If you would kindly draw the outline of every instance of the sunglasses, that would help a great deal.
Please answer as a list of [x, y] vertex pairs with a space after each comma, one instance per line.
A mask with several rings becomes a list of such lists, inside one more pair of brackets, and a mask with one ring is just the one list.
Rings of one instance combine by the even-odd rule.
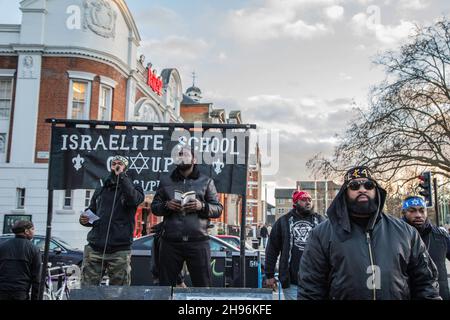
[[376, 185], [373, 181], [369, 180], [364, 180], [366, 181], [353, 181], [349, 183], [348, 183], [347, 187], [351, 190], [356, 191], [360, 189], [361, 185], [364, 186], [364, 189], [369, 190], [375, 189]]

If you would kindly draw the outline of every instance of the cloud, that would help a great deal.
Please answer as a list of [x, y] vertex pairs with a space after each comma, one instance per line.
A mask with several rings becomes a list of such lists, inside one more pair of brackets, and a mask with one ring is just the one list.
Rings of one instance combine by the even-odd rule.
[[344, 72], [340, 72], [339, 75], [339, 80], [344, 81], [348, 81], [353, 79], [353, 77]]
[[377, 41], [385, 46], [399, 45], [397, 44], [405, 39], [414, 32], [415, 27], [414, 23], [410, 21], [400, 20], [399, 24], [395, 26], [381, 24], [380, 19], [379, 12], [374, 9], [370, 15], [363, 13], [359, 13], [353, 16], [351, 20], [351, 24], [355, 33], [360, 36], [374, 35]]
[[324, 9], [325, 13], [328, 18], [334, 21], [341, 20], [343, 17], [344, 13], [344, 9], [343, 7], [338, 5], [333, 5], [335, 6], [331, 6]]
[[143, 41], [141, 49], [142, 52], [151, 54], [150, 59], [154, 59], [159, 60], [162, 64], [167, 62], [171, 65], [175, 65], [182, 64], [187, 61], [193, 61], [206, 54], [206, 52], [210, 49], [210, 45], [203, 39], [192, 39], [180, 36], [169, 36], [161, 40], [151, 40]]
[[399, 0], [399, 4], [401, 8], [405, 9], [416, 10], [421, 10], [427, 8], [430, 4], [429, 0]]
[[[331, 99], [325, 99], [313, 96], [294, 98], [287, 97], [280, 95], [270, 95], [266, 94], [251, 96], [246, 99], [240, 99], [224, 96], [218, 92], [204, 91], [205, 101], [214, 101], [214, 108], [225, 108], [228, 112], [232, 110], [241, 110], [244, 123], [257, 123], [257, 129], [270, 134], [275, 134], [275, 129], [279, 134], [279, 145], [271, 145], [270, 138], [260, 140], [260, 146], [262, 154], [263, 173], [265, 181], [275, 181], [277, 186], [294, 187], [297, 180], [302, 179], [311, 179], [309, 171], [305, 169], [306, 162], [317, 153], [330, 154], [337, 142], [336, 134], [343, 132], [353, 117], [352, 111], [353, 99], [342, 97]], [[273, 161], [278, 161], [278, 172], [268, 175], [270, 166]]]
[[226, 53], [224, 52], [220, 52], [218, 56], [219, 61], [223, 62], [224, 61], [228, 59], [228, 57]]
[[135, 13], [134, 17], [139, 25], [143, 25], [148, 26], [150, 25], [167, 26], [181, 20], [180, 19], [179, 15], [174, 11], [168, 8], [160, 6], [154, 6], [148, 8], [142, 9]]
[[266, 0], [261, 7], [250, 7], [232, 11], [228, 16], [227, 27], [232, 34], [239, 39], [256, 41], [261, 40], [268, 40], [278, 38], [308, 39], [313, 37], [320, 36], [330, 33], [333, 30], [322, 22], [308, 22], [300, 16], [306, 12], [305, 8], [313, 10], [328, 4], [328, 16], [334, 19], [338, 18], [344, 8], [337, 6], [331, 6], [337, 2], [336, 0]]

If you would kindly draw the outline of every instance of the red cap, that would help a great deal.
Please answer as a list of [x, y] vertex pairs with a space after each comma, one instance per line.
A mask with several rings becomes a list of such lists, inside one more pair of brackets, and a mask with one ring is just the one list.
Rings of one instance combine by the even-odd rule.
[[297, 200], [302, 200], [306, 198], [312, 199], [311, 195], [308, 192], [304, 191], [298, 191], [298, 190], [294, 192], [292, 196], [293, 206], [295, 209], [295, 204], [299, 201]]

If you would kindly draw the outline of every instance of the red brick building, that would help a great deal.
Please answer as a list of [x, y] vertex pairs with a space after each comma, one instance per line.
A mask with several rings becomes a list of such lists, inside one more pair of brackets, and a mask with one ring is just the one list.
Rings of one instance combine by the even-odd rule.
[[[141, 38], [131, 13], [124, 0], [25, 0], [20, 3], [20, 9], [23, 13], [21, 25], [0, 25], [0, 213], [0, 226], [5, 220], [5, 215], [31, 216], [38, 233], [45, 233], [47, 194], [47, 179], [50, 133], [50, 125], [44, 122], [48, 118], [158, 122], [184, 122], [179, 113], [183, 93], [180, 75], [176, 69], [166, 69], [157, 75], [144, 56], [138, 57]], [[86, 239], [87, 228], [81, 227], [77, 222], [80, 211], [84, 210], [92, 194], [93, 190], [67, 190], [54, 192], [54, 233], [81, 247]]]

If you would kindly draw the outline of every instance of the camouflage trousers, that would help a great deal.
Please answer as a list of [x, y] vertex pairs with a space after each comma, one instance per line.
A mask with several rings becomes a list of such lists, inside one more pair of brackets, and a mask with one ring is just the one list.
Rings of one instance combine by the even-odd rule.
[[87, 244], [84, 249], [84, 254], [81, 274], [81, 286], [99, 286], [104, 275], [108, 275], [109, 279], [109, 285], [123, 286], [125, 285], [129, 286], [131, 282], [131, 250], [120, 251], [112, 253], [105, 253], [103, 265], [103, 270], [101, 270], [102, 266], [102, 259], [103, 253], [94, 250]]

